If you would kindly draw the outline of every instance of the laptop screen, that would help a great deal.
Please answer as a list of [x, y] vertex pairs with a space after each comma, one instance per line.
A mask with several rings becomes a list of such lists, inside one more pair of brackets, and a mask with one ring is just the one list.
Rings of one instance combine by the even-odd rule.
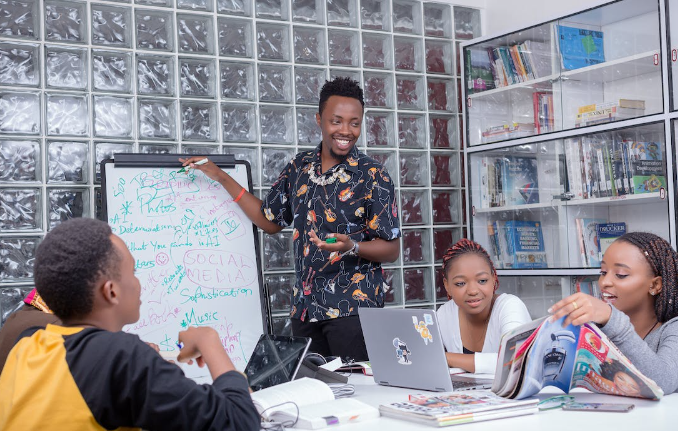
[[264, 334], [260, 338], [244, 371], [247, 376], [250, 387], [255, 391], [293, 380], [311, 342], [310, 338], [270, 335]]

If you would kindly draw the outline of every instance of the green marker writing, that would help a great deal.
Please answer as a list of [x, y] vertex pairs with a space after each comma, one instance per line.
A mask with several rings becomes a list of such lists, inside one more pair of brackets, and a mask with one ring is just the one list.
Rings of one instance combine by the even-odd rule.
[[327, 243], [328, 243], [332, 244], [337, 242], [337, 238], [335, 237], [330, 237], [332, 238], [328, 238], [324, 241]]

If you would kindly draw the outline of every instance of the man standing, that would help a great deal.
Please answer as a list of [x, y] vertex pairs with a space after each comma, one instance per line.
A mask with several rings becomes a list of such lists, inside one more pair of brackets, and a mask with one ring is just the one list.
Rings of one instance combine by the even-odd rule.
[[384, 282], [381, 263], [398, 259], [400, 230], [393, 182], [382, 165], [358, 151], [355, 145], [360, 135], [364, 108], [363, 93], [357, 82], [347, 78], [337, 78], [323, 85], [316, 120], [322, 131], [322, 142], [315, 150], [300, 152], [285, 168], [263, 201], [248, 192], [232, 178], [211, 162], [201, 165], [194, 164], [203, 157], [181, 159], [183, 164], [202, 171], [223, 186], [253, 222], [267, 233], [274, 234], [288, 226], [293, 226], [296, 281], [293, 293], [291, 316], [293, 335], [312, 337], [311, 351], [327, 356], [340, 356], [345, 359], [367, 360], [367, 353], [358, 316], [358, 307], [383, 307]]

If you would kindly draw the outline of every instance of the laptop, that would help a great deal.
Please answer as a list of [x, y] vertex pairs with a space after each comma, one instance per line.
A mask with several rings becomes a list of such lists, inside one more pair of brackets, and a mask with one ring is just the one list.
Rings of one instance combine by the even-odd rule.
[[458, 390], [490, 389], [494, 379], [488, 379], [451, 375], [450, 374], [435, 312], [431, 310], [417, 309], [406, 309], [364, 308], [360, 307], [358, 312], [375, 381], [380, 385], [403, 387], [423, 390], [448, 392]]
[[255, 391], [294, 380], [311, 342], [311, 338], [262, 334], [243, 372], [247, 375], [249, 386]]

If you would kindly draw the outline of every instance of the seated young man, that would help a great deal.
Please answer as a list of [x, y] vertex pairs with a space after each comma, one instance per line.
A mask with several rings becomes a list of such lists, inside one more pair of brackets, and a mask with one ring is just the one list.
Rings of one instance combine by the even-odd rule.
[[33, 429], [72, 430], [96, 430], [126, 427], [154, 430], [259, 430], [260, 419], [251, 400], [246, 379], [236, 370], [222, 346], [216, 331], [209, 327], [191, 328], [178, 334], [183, 346], [177, 360], [207, 365], [214, 381], [212, 385], [199, 385], [184, 376], [177, 366], [164, 360], [136, 335], [121, 332], [123, 326], [139, 320], [140, 284], [134, 273], [135, 261], [122, 240], [114, 234], [106, 223], [91, 219], [75, 219], [63, 223], [47, 234], [36, 252], [34, 275], [37, 290], [51, 310], [62, 320], [63, 326], [49, 325], [20, 340], [11, 351], [0, 377], [0, 429], [7, 431]]

